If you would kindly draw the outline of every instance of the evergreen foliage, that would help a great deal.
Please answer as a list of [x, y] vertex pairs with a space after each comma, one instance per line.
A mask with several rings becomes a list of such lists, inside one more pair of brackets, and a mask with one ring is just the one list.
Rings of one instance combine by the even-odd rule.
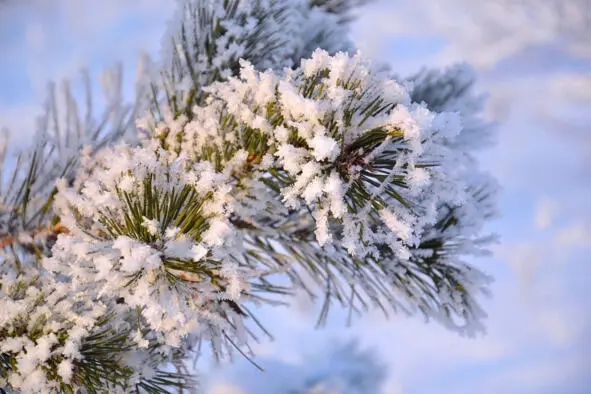
[[495, 214], [495, 180], [478, 169], [474, 150], [490, 143], [492, 126], [482, 118], [482, 98], [471, 93], [475, 78], [465, 66], [422, 72], [403, 82], [387, 77], [360, 56], [345, 53], [353, 49], [345, 34], [354, 8], [367, 1], [339, 0], [182, 0], [163, 40], [162, 58], [141, 78], [133, 105], [122, 103], [120, 70], [110, 74], [105, 90], [106, 108], [103, 118], [95, 119], [88, 79], [85, 75], [87, 113], [82, 115], [68, 85], [59, 98], [51, 88], [45, 115], [39, 118], [36, 144], [13, 157], [5, 141], [0, 152], [3, 178], [0, 182], [0, 388], [10, 393], [135, 392], [160, 393], [197, 389], [197, 381], [184, 362], [199, 355], [203, 343], [210, 345], [216, 358], [231, 357], [236, 352], [249, 358], [249, 343], [268, 333], [252, 306], [285, 304], [297, 288], [323, 301], [318, 323], [323, 324], [333, 303], [349, 309], [351, 318], [373, 308], [410, 314], [419, 313], [467, 336], [485, 329], [478, 297], [487, 293], [491, 278], [465, 261], [467, 256], [483, 254], [494, 238], [482, 234], [482, 225]]

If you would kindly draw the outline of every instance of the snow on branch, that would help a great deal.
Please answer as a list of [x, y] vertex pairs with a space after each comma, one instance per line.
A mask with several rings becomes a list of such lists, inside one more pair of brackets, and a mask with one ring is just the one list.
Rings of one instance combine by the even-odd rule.
[[250, 360], [250, 344], [258, 339], [253, 326], [270, 336], [250, 306], [285, 304], [298, 289], [323, 300], [319, 323], [326, 321], [329, 307], [336, 303], [359, 315], [373, 307], [388, 313], [421, 314], [467, 336], [484, 330], [480, 296], [487, 294], [491, 278], [465, 261], [466, 257], [485, 254], [494, 237], [481, 233], [485, 222], [496, 215], [496, 181], [478, 168], [473, 149], [489, 144], [492, 127], [482, 116], [482, 98], [472, 93], [473, 77], [465, 67], [419, 73], [408, 81], [396, 81], [372, 67], [359, 53], [352, 55], [342, 51], [352, 49], [346, 38], [348, 11], [365, 1], [184, 0], [165, 40], [163, 62], [151, 64], [137, 87], [136, 101], [128, 106], [122, 96], [120, 68], [105, 79], [105, 111], [98, 119], [88, 77], [84, 77], [86, 113], [67, 83], [59, 99], [52, 87], [44, 116], [40, 120], [35, 145], [12, 158], [5, 142], [0, 149], [0, 251], [0, 385], [11, 392], [138, 392], [161, 393], [194, 388], [197, 382], [183, 365], [191, 357], [198, 357], [205, 342], [218, 360], [239, 353]]

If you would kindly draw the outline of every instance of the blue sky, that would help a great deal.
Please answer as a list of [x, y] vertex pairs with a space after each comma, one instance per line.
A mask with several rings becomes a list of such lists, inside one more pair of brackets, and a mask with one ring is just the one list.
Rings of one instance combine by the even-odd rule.
[[[496, 175], [504, 188], [499, 202], [503, 217], [490, 224], [490, 229], [500, 234], [502, 242], [495, 250], [495, 256], [474, 262], [495, 276], [494, 297], [483, 302], [489, 315], [487, 336], [467, 340], [417, 318], [396, 317], [387, 321], [374, 313], [345, 330], [343, 314], [335, 313], [327, 329], [314, 332], [314, 307], [301, 300], [293, 310], [262, 311], [270, 329], [276, 333], [276, 341], [259, 346], [259, 354], [295, 364], [307, 353], [331, 338], [358, 336], [364, 345], [373, 346], [389, 367], [388, 394], [427, 393], [582, 394], [591, 391], [591, 363], [584, 362], [591, 349], [591, 261], [591, 110], [591, 1], [570, 0], [567, 7], [553, 9], [562, 2], [549, 0], [428, 1], [380, 0], [359, 12], [352, 36], [364, 54], [388, 63], [396, 73], [407, 74], [425, 65], [442, 66], [459, 60], [475, 64], [480, 74], [479, 89], [490, 93], [489, 113], [501, 122], [496, 146], [482, 155], [483, 165]], [[127, 81], [131, 81], [141, 49], [157, 56], [161, 35], [172, 10], [160, 0], [130, 2], [58, 0], [51, 2], [32, 0], [0, 6], [0, 124], [9, 126], [24, 144], [32, 137], [32, 112], [39, 108], [47, 80], [75, 76], [80, 66], [88, 67], [95, 76], [105, 66], [124, 61]]]

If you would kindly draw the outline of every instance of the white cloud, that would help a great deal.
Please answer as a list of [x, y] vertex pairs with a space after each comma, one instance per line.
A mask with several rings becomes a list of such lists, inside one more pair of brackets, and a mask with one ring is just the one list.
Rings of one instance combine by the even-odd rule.
[[542, 258], [545, 255], [544, 250], [541, 250], [540, 245], [532, 242], [509, 246], [505, 245], [496, 248], [499, 257], [503, 259], [508, 263], [520, 282], [520, 290], [523, 291], [523, 296], [528, 297], [540, 266]]
[[539, 201], [535, 216], [535, 224], [536, 228], [540, 230], [544, 230], [550, 227], [553, 223], [556, 217], [560, 210], [558, 204], [553, 200], [547, 197], [544, 197]]
[[561, 99], [573, 100], [575, 102], [580, 102], [584, 104], [591, 102], [591, 73], [582, 72], [580, 73], [571, 73], [558, 76], [552, 80], [551, 85], [554, 95]]
[[210, 394], [245, 394], [245, 391], [241, 388], [239, 386], [227, 383], [223, 382], [225, 383], [218, 383], [213, 386], [210, 391]]
[[489, 68], [529, 47], [542, 45], [559, 47], [563, 52], [572, 56], [582, 56], [589, 59], [589, 40], [591, 13], [591, 1], [584, 0], [485, 0], [476, 2], [471, 0], [452, 0], [444, 2], [435, 2], [427, 0], [406, 1], [398, 0], [383, 0], [373, 6], [365, 21], [360, 22], [361, 43], [371, 43], [374, 53], [379, 52], [379, 48], [384, 48], [384, 40], [393, 35], [404, 36], [437, 36], [445, 39], [448, 43], [439, 54], [444, 62], [455, 61], [459, 59], [467, 60], [484, 69]]
[[385, 387], [384, 390], [384, 394], [403, 394], [407, 393], [401, 384], [397, 382], [388, 382]]
[[480, 380], [467, 379], [467, 381], [449, 388], [445, 388], [438, 393], [448, 394], [471, 394], [477, 392], [481, 394], [496, 394], [500, 393], [531, 394], [579, 393], [583, 391], [572, 391], [572, 386], [577, 384], [584, 377], [579, 364], [572, 360], [563, 360], [557, 361], [556, 356], [546, 357], [521, 361], [503, 366], [500, 371], [489, 375]]
[[539, 322], [539, 326], [545, 331], [553, 342], [559, 345], [564, 345], [569, 343], [577, 334], [577, 322], [572, 319], [568, 314], [561, 310], [552, 309], [548, 309], [541, 312], [536, 320]]
[[591, 247], [591, 228], [584, 224], [580, 223], [575, 223], [561, 229], [555, 236], [554, 240], [557, 248], [567, 252], [574, 248], [587, 248]]

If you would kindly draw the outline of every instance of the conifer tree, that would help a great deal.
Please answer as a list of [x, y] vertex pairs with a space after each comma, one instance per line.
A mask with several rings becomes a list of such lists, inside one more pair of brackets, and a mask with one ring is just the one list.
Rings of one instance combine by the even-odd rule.
[[285, 304], [296, 289], [302, 289], [323, 306], [317, 323], [324, 324], [332, 305], [348, 308], [351, 319], [374, 307], [390, 313], [421, 314], [467, 336], [484, 330], [478, 298], [487, 292], [491, 278], [465, 261], [467, 256], [483, 254], [493, 238], [482, 235], [482, 225], [495, 214], [495, 180], [478, 169], [474, 150], [490, 142], [491, 126], [482, 119], [482, 99], [472, 93], [473, 77], [463, 66], [442, 71], [424, 71], [406, 80], [388, 77], [357, 53], [345, 34], [354, 8], [365, 1], [333, 0], [182, 0], [163, 40], [161, 58], [149, 64], [136, 89], [136, 101], [127, 105], [122, 97], [120, 68], [108, 74], [104, 85], [105, 113], [97, 119], [88, 75], [82, 76], [87, 95], [78, 101], [67, 84], [58, 92], [51, 87], [45, 113], [39, 118], [34, 145], [18, 153], [5, 141], [0, 152], [2, 167], [0, 185], [0, 392], [17, 393], [177, 392], [198, 389], [196, 374], [185, 366], [206, 344], [217, 358], [250, 357], [249, 344], [270, 333], [256, 315], [257, 306]]

